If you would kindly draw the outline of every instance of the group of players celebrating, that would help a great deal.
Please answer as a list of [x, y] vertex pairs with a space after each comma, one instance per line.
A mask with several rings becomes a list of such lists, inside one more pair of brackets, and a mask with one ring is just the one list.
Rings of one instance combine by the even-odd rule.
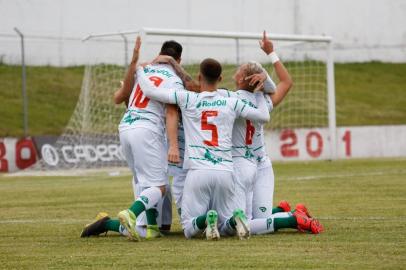
[[[293, 228], [299, 231], [317, 234], [324, 230], [322, 225], [310, 215], [305, 205], [299, 204], [292, 210], [287, 201], [282, 201], [273, 208], [274, 176], [271, 162], [265, 150], [264, 135], [264, 124], [270, 120], [270, 113], [285, 97], [292, 85], [291, 77], [274, 51], [273, 44], [264, 31], [260, 46], [270, 59], [280, 83], [276, 85], [259, 63], [252, 61], [239, 66], [233, 77], [237, 90], [217, 89], [222, 77], [222, 65], [214, 59], [206, 58], [201, 63], [197, 82], [180, 66], [182, 46], [175, 41], [165, 41], [159, 54], [151, 63], [138, 65], [141, 40], [137, 37], [132, 60], [121, 88], [114, 93], [115, 104], [126, 103], [127, 109], [119, 125], [119, 132], [122, 151], [133, 174], [134, 203], [128, 208], [118, 213], [118, 219], [111, 218], [105, 213], [99, 213], [94, 221], [83, 228], [81, 238], [113, 231], [118, 232], [132, 240], [153, 239], [170, 230], [172, 217], [171, 206], [173, 194], [185, 237], [189, 239], [204, 232], [207, 240], [216, 240], [223, 236], [237, 236], [241, 239], [247, 239], [251, 235], [271, 233], [284, 228]], [[168, 176], [173, 176], [173, 182], [170, 186]]]

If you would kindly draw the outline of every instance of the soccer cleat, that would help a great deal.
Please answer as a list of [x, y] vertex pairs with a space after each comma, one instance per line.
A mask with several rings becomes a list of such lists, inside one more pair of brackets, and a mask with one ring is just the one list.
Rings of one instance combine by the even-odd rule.
[[159, 229], [158, 225], [147, 225], [146, 233], [146, 237], [144, 237], [148, 240], [150, 240], [152, 239], [161, 237], [162, 235]]
[[233, 217], [236, 223], [236, 227], [237, 235], [238, 236], [240, 240], [247, 239], [249, 239], [250, 235], [250, 229], [248, 220], [243, 210], [239, 209], [238, 209], [233, 212]]
[[310, 232], [314, 234], [318, 234], [322, 232], [324, 229], [323, 227], [317, 219], [311, 218], [306, 215], [307, 214], [301, 211], [297, 210], [292, 214], [295, 216], [297, 223], [297, 229], [302, 232]]
[[220, 234], [218, 230], [217, 223], [218, 219], [218, 215], [216, 211], [214, 210], [209, 210], [207, 213], [206, 220], [206, 224], [207, 224], [205, 232], [207, 241], [208, 240], [219, 240], [220, 238]]
[[283, 209], [284, 212], [289, 212], [291, 211], [291, 207], [289, 203], [287, 202], [289, 201], [283, 200], [281, 201], [280, 201], [277, 207]]
[[106, 221], [110, 220], [110, 218], [107, 213], [103, 212], [100, 212], [96, 217], [95, 221], [89, 224], [85, 225], [85, 226], [81, 233], [80, 237], [88, 237], [93, 236], [91, 235], [97, 236], [103, 233], [107, 233], [108, 230], [105, 227], [105, 225]]
[[312, 217], [308, 211], [307, 207], [303, 204], [297, 204], [295, 209], [296, 211], [300, 211], [305, 214], [308, 215], [306, 216], [310, 218]]
[[140, 241], [140, 237], [136, 230], [136, 216], [131, 210], [127, 209], [118, 213], [118, 218], [122, 226], [125, 227], [129, 234], [128, 235], [129, 240], [136, 241]]

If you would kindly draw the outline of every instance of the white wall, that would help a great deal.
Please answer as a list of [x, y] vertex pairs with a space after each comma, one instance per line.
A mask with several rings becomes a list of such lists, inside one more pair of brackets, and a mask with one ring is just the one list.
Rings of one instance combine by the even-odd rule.
[[[354, 0], [286, 0], [282, 1], [270, 0], [175, 0], [171, 1], [159, 0], [151, 1], [127, 0], [0, 0], [0, 34], [14, 34], [12, 29], [16, 26], [29, 36], [40, 35], [81, 38], [90, 33], [106, 32], [130, 29], [138, 29], [144, 26], [150, 27], [259, 32], [263, 29], [276, 33], [296, 34], [325, 34], [333, 36], [335, 41], [335, 61], [366, 61], [375, 60], [395, 62], [406, 62], [406, 0]], [[88, 61], [89, 51], [79, 40], [46, 40], [27, 38], [27, 63], [32, 64], [45, 64], [62, 65], [83, 64]], [[8, 63], [17, 63], [20, 59], [18, 38], [0, 36], [0, 59]], [[103, 47], [113, 50], [121, 47], [107, 44]], [[115, 54], [117, 59], [123, 56]]]

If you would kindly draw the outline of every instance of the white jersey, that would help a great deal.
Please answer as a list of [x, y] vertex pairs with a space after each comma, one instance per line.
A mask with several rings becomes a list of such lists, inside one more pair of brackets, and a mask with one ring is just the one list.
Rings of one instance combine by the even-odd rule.
[[178, 97], [178, 104], [182, 111], [182, 116], [185, 129], [186, 145], [184, 165], [184, 169], [212, 169], [233, 171], [232, 156], [232, 128], [235, 120], [243, 110], [244, 104], [236, 98], [226, 98], [215, 92], [204, 92], [200, 94], [186, 93], [186, 96]]
[[[233, 158], [240, 157], [245, 159], [251, 162], [256, 165], [262, 158], [265, 154], [265, 148], [263, 132], [263, 124], [256, 121], [252, 121], [242, 118], [238, 118], [235, 122], [233, 128], [232, 140], [233, 146], [232, 154]], [[234, 97], [238, 98], [245, 104], [253, 108], [257, 108], [255, 94], [251, 92], [244, 90], [239, 90], [234, 92], [226, 90], [218, 90], [224, 96]], [[269, 105], [269, 96], [265, 94], [265, 98], [267, 101], [268, 110], [270, 111], [273, 109]]]
[[146, 95], [160, 101], [178, 105], [182, 112], [182, 117], [185, 133], [185, 146], [184, 169], [201, 169], [233, 171], [232, 154], [232, 130], [235, 119], [239, 117], [245, 117], [249, 119], [260, 121], [269, 121], [269, 115], [263, 94], [256, 94], [256, 98], [258, 103], [258, 109], [252, 108], [246, 105], [239, 99], [231, 97], [225, 97], [221, 95], [216, 91], [212, 92], [203, 92], [199, 94], [182, 90], [157, 88], [148, 80], [144, 69], [139, 68], [137, 71], [140, 83], [143, 88]]
[[[260, 139], [261, 145], [262, 147], [258, 149], [255, 153], [256, 159], [258, 163], [258, 169], [265, 168], [271, 166], [272, 166], [272, 164], [268, 155], [267, 156], [264, 134], [264, 125], [261, 125], [261, 128], [257, 130], [253, 137], [255, 137]], [[270, 113], [273, 109], [273, 104], [271, 99], [269, 95], [265, 95], [265, 97], [266, 103], [269, 111]]]
[[[148, 98], [149, 97], [144, 96], [143, 92], [135, 76], [135, 82], [134, 87], [130, 96], [128, 107], [119, 125], [119, 131], [121, 132], [125, 130], [140, 127], [145, 128], [163, 135], [165, 128], [165, 117], [166, 109], [165, 104]], [[177, 89], [179, 88], [183, 89], [183, 84], [180, 78], [175, 73], [172, 67], [168, 65], [159, 64], [146, 67], [144, 72], [147, 76], [157, 87]]]

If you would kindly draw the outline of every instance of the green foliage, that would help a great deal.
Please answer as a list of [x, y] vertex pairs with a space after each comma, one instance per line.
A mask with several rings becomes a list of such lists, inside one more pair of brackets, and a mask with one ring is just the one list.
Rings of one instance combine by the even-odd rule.
[[[57, 134], [61, 133], [69, 120], [77, 101], [81, 88], [83, 73], [83, 67], [70, 67], [66, 68], [44, 67], [27, 67], [26, 73], [27, 77], [28, 113], [29, 134], [34, 135], [45, 134], [43, 135]], [[21, 66], [0, 65], [0, 99], [3, 103], [0, 107], [0, 137], [9, 136], [19, 136], [23, 135], [22, 115]]]
[[176, 212], [174, 212], [174, 223], [171, 235], [150, 241], [131, 242], [115, 233], [87, 239], [79, 238], [82, 226], [92, 220], [99, 211], [107, 211], [113, 216], [131, 204], [133, 197], [130, 174], [112, 178], [105, 173], [92, 176], [61, 177], [12, 177], [0, 176], [0, 266], [5, 269], [159, 269], [193, 269], [358, 269], [404, 269], [406, 246], [406, 206], [404, 202], [406, 191], [406, 159], [386, 159], [382, 160], [355, 160], [328, 162], [288, 163], [275, 163], [274, 168], [276, 176], [275, 203], [284, 198], [294, 204], [301, 202], [307, 205], [312, 215], [317, 216], [325, 227], [325, 232], [319, 235], [299, 233], [292, 229], [282, 230], [272, 235], [254, 236], [247, 241], [240, 241], [235, 238], [222, 238], [217, 242], [211, 242], [201, 239], [186, 240], [183, 235]]
[[391, 64], [375, 62], [369, 63], [335, 64], [335, 71], [336, 85], [337, 123], [341, 126], [348, 125], [352, 126], [357, 125], [373, 125], [406, 124], [406, 64]]

